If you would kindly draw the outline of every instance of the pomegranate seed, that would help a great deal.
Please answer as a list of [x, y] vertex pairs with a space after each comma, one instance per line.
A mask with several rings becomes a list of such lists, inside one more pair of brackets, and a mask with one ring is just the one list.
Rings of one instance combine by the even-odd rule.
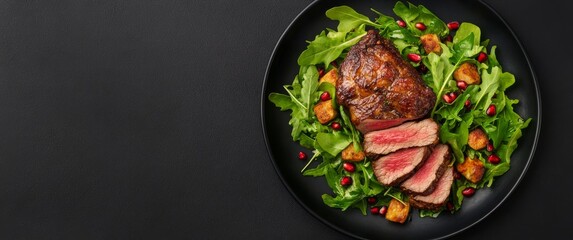
[[454, 206], [452, 202], [450, 201], [448, 201], [446, 205], [446, 206], [448, 210], [448, 211], [452, 212], [450, 211], [454, 211]]
[[337, 122], [333, 122], [331, 125], [332, 129], [336, 130], [340, 130], [342, 128], [341, 124]]
[[351, 173], [355, 171], [356, 167], [354, 163], [348, 162], [344, 162], [343, 165], [344, 170], [346, 170], [346, 171]]
[[493, 152], [494, 151], [494, 147], [492, 143], [490, 142], [488, 142], [486, 146], [486, 150], [490, 152]]
[[298, 158], [301, 160], [305, 160], [307, 157], [306, 153], [305, 153], [301, 151], [298, 153]]
[[458, 88], [462, 90], [462, 91], [467, 89], [468, 85], [465, 81], [457, 81], [456, 84]]
[[382, 206], [381, 208], [380, 206], [379, 214], [383, 216], [386, 214], [388, 209], [387, 206]]
[[325, 72], [324, 68], [319, 68], [318, 70], [319, 74], [319, 78], [323, 77], [325, 73]]
[[418, 54], [413, 53], [409, 53], [407, 56], [410, 61], [415, 62], [417, 63], [421, 61], [421, 56]]
[[340, 181], [340, 184], [343, 186], [348, 186], [352, 184], [352, 178], [348, 176], [344, 176]]
[[426, 29], [426, 25], [424, 23], [420, 22], [419, 22], [415, 24], [415, 27], [421, 31], [427, 30]]
[[368, 204], [375, 204], [377, 201], [376, 197], [368, 197], [367, 200]]
[[464, 103], [464, 108], [465, 106], [466, 110], [470, 110], [471, 106], [471, 102], [468, 98]]
[[447, 26], [449, 29], [450, 30], [456, 30], [458, 29], [460, 24], [458, 23], [460, 22], [454, 21], [453, 21], [449, 23], [448, 22]]
[[405, 28], [407, 26], [405, 21], [401, 20], [397, 20], [396, 22], [398, 25], [399, 26], [403, 28]]
[[502, 160], [499, 158], [500, 157], [494, 154], [493, 154], [488, 157], [488, 161], [493, 164], [497, 164]]
[[371, 214], [374, 215], [378, 215], [380, 210], [378, 207], [371, 207], [370, 210]]
[[330, 93], [327, 91], [323, 92], [320, 96], [320, 99], [323, 101], [327, 101], [331, 99]]
[[450, 104], [455, 101], [456, 97], [457, 99], [457, 94], [455, 92], [452, 92], [448, 93], [444, 95], [443, 96], [444, 101], [449, 104]]
[[458, 180], [461, 179], [461, 175], [458, 171], [454, 170], [453, 172], [455, 173], [453, 175], [454, 179]]
[[484, 52], [480, 52], [477, 57], [477, 61], [481, 63], [485, 62], [488, 58], [488, 55]]
[[330, 63], [330, 64], [336, 68], [338, 68], [338, 62], [337, 64], [336, 60], [335, 60]]
[[465, 188], [462, 192], [463, 196], [468, 197], [470, 197], [474, 195], [476, 189], [472, 187], [469, 187]]
[[446, 42], [452, 42], [453, 41], [453, 37], [450, 35], [448, 35], [445, 39]]
[[487, 108], [486, 113], [489, 116], [494, 116], [496, 113], [496, 106], [493, 104], [492, 104]]

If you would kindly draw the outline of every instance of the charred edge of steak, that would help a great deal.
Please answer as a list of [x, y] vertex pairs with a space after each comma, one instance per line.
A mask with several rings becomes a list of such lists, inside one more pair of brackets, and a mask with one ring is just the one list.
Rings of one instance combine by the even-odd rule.
[[[445, 172], [447, 168], [448, 168], [452, 158], [449, 146], [446, 145], [447, 149], [442, 157], [444, 159], [440, 162], [439, 163], [440, 165], [436, 171], [434, 176], [435, 176], [429, 186], [425, 191], [421, 192], [416, 192], [404, 187], [405, 186], [401, 186], [401, 190], [406, 193], [410, 194], [421, 195], [428, 195], [433, 192], [437, 185], [437, 184], [441, 177]], [[434, 146], [433, 149], [435, 149]]]

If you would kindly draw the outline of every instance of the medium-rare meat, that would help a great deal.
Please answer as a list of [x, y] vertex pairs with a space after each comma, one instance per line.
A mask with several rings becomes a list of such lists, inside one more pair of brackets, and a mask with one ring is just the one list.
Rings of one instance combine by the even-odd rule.
[[410, 204], [416, 208], [423, 209], [436, 210], [443, 206], [447, 201], [450, 193], [453, 180], [453, 167], [449, 166], [446, 170], [438, 182], [433, 192], [428, 195], [410, 195], [409, 200]]
[[434, 144], [438, 142], [438, 135], [439, 127], [437, 123], [430, 118], [428, 118], [418, 122], [407, 122], [395, 127], [387, 129], [370, 132], [364, 135], [364, 142], [363, 140], [364, 150], [368, 156], [382, 155], [390, 153], [400, 149], [414, 147], [424, 146]]
[[412, 176], [404, 181], [401, 185], [401, 189], [405, 192], [422, 195], [427, 195], [433, 191], [438, 181], [445, 171], [450, 163], [451, 157], [450, 151], [448, 145], [442, 144], [438, 144], [424, 163]]
[[381, 157], [376, 160], [372, 161], [372, 167], [377, 180], [382, 184], [388, 186], [393, 186], [398, 184], [405, 179], [411, 176], [423, 163], [430, 153], [429, 147], [414, 147], [400, 150], [390, 154]]
[[398, 125], [408, 120], [418, 119], [426, 116], [434, 105], [436, 98], [434, 92], [425, 84], [417, 71], [409, 62], [405, 61], [391, 41], [381, 37], [375, 30], [370, 30], [361, 40], [351, 48], [340, 66], [336, 93], [338, 103], [348, 108], [352, 122], [363, 133], [386, 128]]

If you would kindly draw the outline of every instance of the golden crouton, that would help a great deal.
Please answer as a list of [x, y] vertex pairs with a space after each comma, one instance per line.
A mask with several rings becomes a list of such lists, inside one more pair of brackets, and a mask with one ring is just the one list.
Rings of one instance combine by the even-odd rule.
[[420, 37], [421, 43], [426, 53], [428, 53], [428, 54], [432, 52], [438, 54], [438, 55], [442, 53], [442, 49], [440, 44], [440, 40], [436, 34], [425, 34]]
[[354, 145], [355, 144], [351, 143], [342, 151], [342, 159], [348, 161], [355, 161], [355, 162], [364, 160], [365, 156], [364, 152], [362, 151], [355, 152]]
[[476, 150], [480, 150], [486, 147], [489, 140], [487, 135], [482, 129], [478, 128], [476, 128], [469, 133], [468, 138], [468, 144], [472, 149]]
[[472, 159], [468, 157], [466, 157], [464, 162], [456, 166], [457, 171], [461, 173], [465, 178], [471, 182], [475, 183], [479, 182], [482, 178], [484, 174], [485, 170], [484, 164], [478, 159]]
[[325, 75], [320, 78], [319, 83], [326, 82], [330, 83], [334, 86], [336, 86], [336, 84], [338, 77], [338, 73], [336, 68], [331, 69], [333, 70], [328, 71]]
[[410, 207], [409, 203], [402, 204], [401, 202], [395, 199], [391, 199], [390, 203], [389, 204], [387, 212], [385, 216], [386, 219], [393, 222], [403, 223], [407, 220], [409, 212]]
[[337, 112], [330, 101], [320, 101], [313, 109], [316, 116], [318, 120], [321, 124], [325, 124], [329, 122], [337, 117]]
[[465, 62], [460, 65], [460, 67], [454, 72], [453, 76], [455, 80], [459, 81], [463, 81], [470, 85], [473, 84], [480, 84], [481, 82], [480, 76], [476, 65], [472, 63], [468, 62]]

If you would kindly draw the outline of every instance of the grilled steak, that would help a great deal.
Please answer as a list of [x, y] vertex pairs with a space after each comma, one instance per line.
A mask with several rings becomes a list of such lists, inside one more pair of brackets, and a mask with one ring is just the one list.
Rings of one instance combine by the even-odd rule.
[[393, 186], [398, 184], [405, 179], [411, 176], [423, 163], [430, 153], [430, 149], [427, 147], [416, 147], [414, 148], [403, 149], [387, 155], [383, 156], [372, 162], [372, 165], [374, 173], [380, 183], [387, 186]]
[[400, 149], [414, 147], [424, 146], [437, 143], [438, 139], [438, 132], [439, 128], [437, 123], [430, 118], [417, 122], [407, 122], [395, 127], [387, 129], [370, 132], [364, 135], [364, 150], [369, 156], [382, 155], [390, 153]]
[[447, 202], [450, 192], [453, 181], [453, 167], [449, 166], [446, 170], [438, 182], [433, 192], [428, 195], [410, 195], [409, 200], [410, 204], [415, 207], [421, 209], [425, 209], [436, 210], [443, 206]]
[[412, 65], [404, 60], [392, 42], [380, 36], [376, 31], [370, 30], [359, 42], [350, 49], [345, 59], [340, 66], [339, 77], [336, 85], [337, 89], [336, 93], [338, 103], [348, 108], [352, 122], [363, 133], [386, 128], [398, 125], [408, 120], [418, 119], [426, 116], [435, 103], [436, 97], [434, 93], [423, 81]]
[[409, 178], [404, 181], [401, 185], [401, 189], [405, 192], [422, 195], [427, 195], [431, 193], [434, 189], [438, 181], [444, 172], [447, 168], [451, 159], [451, 156], [448, 145], [442, 144], [438, 144], [433, 150], [431, 154], [421, 167]]

